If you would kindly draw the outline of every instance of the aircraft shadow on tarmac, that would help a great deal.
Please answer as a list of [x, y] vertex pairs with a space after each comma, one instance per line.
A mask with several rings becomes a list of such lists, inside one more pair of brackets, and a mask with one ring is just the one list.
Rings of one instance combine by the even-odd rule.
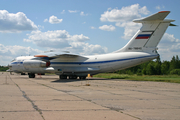
[[111, 79], [106, 79], [100, 78], [96, 79], [94, 78], [91, 78], [87, 79], [58, 79], [50, 82], [61, 83], [65, 83], [72, 82], [85, 81], [92, 80], [90, 81], [95, 80], [105, 80], [103, 81], [109, 80], [113, 80]]

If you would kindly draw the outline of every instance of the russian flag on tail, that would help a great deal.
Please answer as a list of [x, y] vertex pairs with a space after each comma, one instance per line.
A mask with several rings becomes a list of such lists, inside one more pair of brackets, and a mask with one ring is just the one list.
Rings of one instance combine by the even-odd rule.
[[149, 39], [153, 32], [142, 32], [134, 39]]

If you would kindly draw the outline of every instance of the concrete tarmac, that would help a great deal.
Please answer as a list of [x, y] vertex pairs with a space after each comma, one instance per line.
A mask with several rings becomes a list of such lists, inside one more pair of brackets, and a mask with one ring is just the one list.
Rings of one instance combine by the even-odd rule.
[[[19, 75], [17, 74], [11, 75], [5, 72], [4, 73], [0, 72], [0, 120], [180, 120], [180, 84], [173, 83], [153, 82], [144, 82], [124, 80], [114, 79], [107, 79], [89, 78], [89, 80], [59, 80], [57, 76], [50, 75], [42, 76], [36, 76], [36, 78], [30, 78], [26, 75]], [[90, 84], [90, 86], [86, 86], [86, 84]]]

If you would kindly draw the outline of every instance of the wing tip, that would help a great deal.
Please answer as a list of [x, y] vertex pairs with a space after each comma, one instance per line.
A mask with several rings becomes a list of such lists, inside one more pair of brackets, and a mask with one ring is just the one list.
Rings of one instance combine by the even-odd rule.
[[170, 11], [160, 11], [157, 13], [166, 13], [166, 12], [170, 13]]

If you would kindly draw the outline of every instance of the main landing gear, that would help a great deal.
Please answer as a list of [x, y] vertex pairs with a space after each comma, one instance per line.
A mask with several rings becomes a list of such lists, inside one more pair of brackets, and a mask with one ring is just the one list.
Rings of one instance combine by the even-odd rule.
[[67, 79], [67, 75], [60, 75], [59, 78], [62, 79]]
[[84, 80], [86, 79], [86, 76], [79, 76], [79, 79]]
[[35, 78], [35, 74], [33, 73], [28, 73], [30, 79], [31, 78]]
[[[59, 75], [59, 78], [62, 79], [67, 79], [68, 76], [69, 78], [70, 79], [77, 79], [78, 76], [74, 75], [66, 76], [68, 75]], [[86, 79], [86, 76], [79, 76], [79, 79]]]

